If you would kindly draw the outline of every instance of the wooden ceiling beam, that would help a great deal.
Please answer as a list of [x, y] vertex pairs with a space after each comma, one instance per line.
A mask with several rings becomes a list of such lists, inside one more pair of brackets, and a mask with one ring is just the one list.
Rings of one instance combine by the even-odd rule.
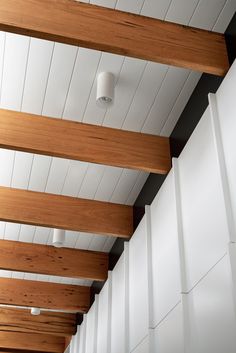
[[4, 240], [0, 240], [0, 269], [7, 270], [58, 276], [74, 278], [82, 278], [99, 281], [104, 281], [107, 279], [108, 269], [108, 254], [103, 252], [90, 251], [77, 249], [61, 248], [56, 248], [51, 246]]
[[7, 278], [0, 278], [0, 304], [7, 305], [34, 307], [57, 310], [62, 310], [72, 312], [80, 312], [84, 313], [88, 311], [90, 304], [90, 287], [64, 284], [60, 284], [49, 282], [45, 282], [26, 280]]
[[0, 221], [6, 221], [27, 224], [85, 232], [102, 234], [119, 237], [130, 238], [133, 232], [133, 207], [129, 206], [111, 203], [92, 200], [82, 199], [65, 196], [29, 191], [4, 187], [0, 187]]
[[0, 348], [3, 349], [23, 350], [24, 352], [31, 351], [35, 351], [55, 353], [63, 353], [65, 345], [65, 337], [55, 337], [51, 335], [41, 334], [24, 333], [16, 332], [10, 332], [0, 331]]
[[114, 166], [118, 167], [136, 169], [156, 173], [164, 174], [170, 171], [171, 165], [169, 138], [109, 128], [59, 119], [43, 117], [35, 115], [0, 109], [0, 147], [10, 149], [70, 159]]
[[76, 314], [58, 312], [46, 311], [41, 311], [41, 314], [37, 316], [31, 315], [30, 310], [14, 308], [8, 308], [0, 307], [0, 331], [30, 333], [35, 333], [46, 334], [56, 336], [66, 337], [70, 337], [75, 334], [77, 329]]
[[48, 0], [0, 0], [0, 29], [6, 31], [45, 39], [114, 53], [186, 68], [217, 75], [224, 75], [229, 67], [226, 45], [224, 35], [142, 16], [73, 1], [63, 0], [52, 1]]

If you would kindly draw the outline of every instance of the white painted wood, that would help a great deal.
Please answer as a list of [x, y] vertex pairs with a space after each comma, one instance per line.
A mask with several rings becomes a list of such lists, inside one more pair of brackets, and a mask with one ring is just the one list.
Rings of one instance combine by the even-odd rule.
[[75, 353], [84, 353], [85, 351], [86, 335], [86, 323], [87, 319], [85, 314], [83, 320], [83, 321], [81, 325], [80, 326], [80, 336], [78, 352]]
[[96, 347], [97, 329], [97, 325], [98, 305], [98, 297], [96, 297], [95, 301], [89, 311], [87, 315], [86, 313], [86, 335], [85, 348], [84, 353], [96, 353]]
[[228, 255], [225, 255], [215, 266], [199, 283], [188, 295], [191, 313], [191, 318], [194, 329], [194, 339], [193, 344], [194, 352], [208, 353], [211, 352], [221, 353], [227, 350], [227, 353], [231, 353], [235, 352], [236, 339], [235, 335], [236, 323], [233, 299], [232, 282], [232, 277]]
[[213, 30], [217, 32], [224, 33], [226, 29], [236, 10], [236, 2], [233, 0], [227, 0], [227, 1], [215, 24], [213, 28]]
[[23, 111], [35, 114], [41, 114], [46, 88], [50, 67], [54, 45], [54, 43], [48, 41], [32, 38], [30, 42], [28, 62], [26, 73], [24, 90], [22, 102], [22, 111]]
[[125, 58], [119, 77], [117, 83], [115, 91], [115, 98], [113, 106], [107, 110], [103, 121], [103, 125], [116, 128], [121, 128], [123, 120], [126, 115], [138, 86], [142, 77], [147, 64], [146, 61], [129, 58]]
[[52, 117], [61, 117], [63, 113], [65, 102], [67, 96], [70, 83], [78, 50], [78, 48], [76, 47], [58, 43], [55, 43], [53, 54], [50, 72], [49, 74], [43, 107], [42, 114]]
[[234, 224], [234, 233], [231, 238], [231, 241], [236, 241], [236, 236], [235, 232], [236, 226], [236, 201], [235, 197], [236, 193], [235, 179], [236, 171], [236, 166], [234, 153], [235, 149], [235, 138], [234, 133], [236, 125], [235, 124], [235, 98], [233, 93], [234, 91], [236, 79], [236, 63], [234, 62], [225, 79], [221, 86], [218, 90], [216, 94], [219, 121], [220, 129], [220, 135], [222, 140], [224, 156], [225, 164], [226, 165], [227, 181], [229, 186], [229, 190], [231, 203], [233, 220]]
[[129, 195], [132, 190], [133, 185], [135, 184], [139, 175], [139, 172], [134, 170], [130, 170], [124, 169], [122, 174], [118, 182], [110, 200], [111, 200], [111, 202], [117, 203], [124, 204], [128, 198]]
[[191, 26], [208, 30], [212, 28], [216, 22], [218, 17], [219, 16], [221, 11], [225, 4], [226, 0], [210, 0], [206, 1], [200, 1], [195, 11], [194, 15], [189, 23]]
[[[135, 94], [132, 100], [124, 121], [122, 127], [123, 129], [131, 131], [140, 131], [149, 112], [155, 100], [155, 98], [161, 88], [164, 79], [167, 72], [168, 66], [149, 62], [146, 67], [141, 80], [138, 86]], [[155, 130], [152, 134], [156, 134]]]
[[118, 0], [116, 5], [116, 9], [128, 12], [136, 13], [137, 14], [141, 11], [144, 0], [134, 0], [130, 1], [122, 0]]
[[83, 181], [80, 189], [78, 195], [78, 197], [82, 198], [93, 199], [103, 176], [105, 168], [103, 165], [93, 164], [89, 164], [88, 168], [86, 172], [86, 176]]
[[184, 347], [184, 343], [183, 320], [183, 314], [182, 303], [179, 303], [163, 320], [158, 327], [153, 330], [154, 340], [153, 345], [152, 352], [165, 353], [181, 353], [185, 352]]
[[127, 324], [125, 318], [125, 310], [126, 306], [125, 301], [126, 301], [125, 294], [125, 253], [124, 251], [112, 272], [112, 295], [111, 318], [111, 353], [126, 353], [126, 344], [125, 340], [126, 336]]
[[81, 121], [86, 107], [95, 77], [97, 69], [101, 56], [101, 52], [87, 49], [83, 48], [79, 48], [74, 70], [67, 98], [63, 115], [64, 118], [77, 121]]
[[211, 117], [215, 147], [217, 151], [217, 155], [222, 185], [225, 206], [228, 224], [229, 240], [236, 241], [236, 233], [233, 216], [230, 193], [227, 174], [226, 167], [225, 158], [224, 154], [221, 134], [219, 121], [219, 117], [217, 103], [216, 95], [210, 93], [208, 96], [210, 113]]
[[136, 347], [135, 348], [132, 352], [133, 353], [148, 353], [149, 351], [149, 338], [147, 335], [140, 344]]
[[149, 308], [148, 299], [148, 285], [147, 252], [147, 245], [146, 241], [147, 237], [146, 226], [146, 217], [143, 218], [135, 232], [129, 243], [129, 351], [131, 351], [144, 339], [148, 332], [149, 318], [148, 312]]
[[[4, 56], [3, 67], [2, 83], [1, 92], [1, 107], [7, 109], [20, 110], [22, 103], [22, 97], [24, 86], [27, 63], [28, 54], [30, 39], [29, 37], [16, 35], [15, 34], [7, 33], [6, 36]], [[17, 56], [17, 66], [16, 63], [16, 54]]]
[[174, 22], [185, 25], [188, 24], [191, 18], [194, 14], [196, 8], [200, 0], [187, 0], [189, 1], [183, 0], [172, 0], [171, 3], [165, 18], [167, 21]]
[[180, 301], [181, 284], [180, 283], [180, 266], [178, 241], [177, 222], [175, 199], [175, 192], [174, 175], [173, 170], [171, 170], [153, 202], [150, 208], [151, 214], [151, 255], [152, 261], [151, 265], [152, 269], [153, 299], [153, 311], [151, 321], [151, 328], [155, 328]]
[[187, 104], [189, 99], [195, 88], [198, 82], [201, 77], [201, 73], [197, 72], [191, 71], [187, 79], [184, 84], [180, 93], [177, 99], [176, 100], [174, 105], [170, 112], [162, 129], [160, 135], [168, 137], [169, 136], [170, 136], [174, 128], [184, 109]]
[[141, 131], [145, 133], [152, 133], [154, 130], [156, 134], [160, 133], [163, 127], [170, 112], [174, 105], [189, 74], [189, 70], [174, 67], [170, 67], [163, 82], [162, 86], [157, 95], [154, 103], [143, 126]]
[[111, 294], [112, 278], [111, 273], [109, 273], [108, 278], [103, 287], [102, 290], [99, 295], [98, 300], [98, 311], [97, 332], [96, 349], [96, 353], [110, 353], [110, 346], [111, 332], [110, 328], [111, 322], [111, 298], [112, 292]]
[[6, 222], [6, 225], [4, 233], [4, 239], [9, 240], [17, 241], [19, 239], [20, 225], [21, 224], [10, 223]]
[[34, 155], [34, 157], [30, 176], [29, 185], [29, 189], [33, 191], [36, 191], [43, 192], [46, 188], [47, 181], [52, 161], [52, 158], [45, 156], [38, 155]]
[[83, 181], [87, 171], [88, 167], [88, 163], [84, 162], [76, 161], [70, 161], [68, 170], [63, 187], [62, 192], [63, 195], [74, 197], [77, 197]]
[[65, 159], [59, 158], [53, 158], [52, 161], [49, 172], [47, 183], [45, 191], [48, 193], [61, 194], [65, 181], [65, 180], [69, 166], [70, 161]]
[[141, 12], [142, 15], [156, 18], [160, 19], [164, 19], [165, 18], [168, 11], [168, 9], [172, 1], [173, 0], [159, 0], [158, 2], [155, 0], [145, 0]]
[[15, 155], [14, 168], [12, 174], [11, 186], [15, 188], [23, 189], [27, 189], [29, 187], [28, 186], [33, 159], [33, 155], [28, 153], [21, 152], [17, 152]]
[[191, 290], [202, 277], [217, 263], [224, 253], [226, 249], [229, 237], [221, 180], [217, 160], [217, 155], [214, 143], [210, 116], [208, 107], [199, 123], [181, 154], [178, 160], [182, 213], [182, 219], [187, 277], [187, 291]]

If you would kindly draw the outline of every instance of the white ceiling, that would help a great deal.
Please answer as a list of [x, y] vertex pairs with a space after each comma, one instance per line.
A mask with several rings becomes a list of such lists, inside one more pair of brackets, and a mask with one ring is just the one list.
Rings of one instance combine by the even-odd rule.
[[[0, 107], [4, 108], [32, 113], [135, 131], [169, 136], [199, 79], [201, 74], [192, 71], [86, 49], [0, 32]], [[112, 202], [132, 205], [146, 180], [146, 173], [118, 168], [4, 150], [0, 150], [0, 185]], [[224, 32], [236, 9], [236, 0], [101, 0], [94, 0], [89, 3], [105, 6], [188, 25], [220, 32]], [[0, 238], [45, 244], [51, 244], [52, 231], [46, 228], [0, 222]], [[100, 71], [112, 71], [117, 77], [115, 104], [111, 109], [106, 111], [96, 106], [95, 99], [96, 77]], [[105, 251], [109, 251], [115, 239], [102, 236], [69, 231], [67, 235], [66, 247]], [[1, 276], [77, 284], [91, 284], [89, 281], [68, 279], [6, 271], [0, 271]]]

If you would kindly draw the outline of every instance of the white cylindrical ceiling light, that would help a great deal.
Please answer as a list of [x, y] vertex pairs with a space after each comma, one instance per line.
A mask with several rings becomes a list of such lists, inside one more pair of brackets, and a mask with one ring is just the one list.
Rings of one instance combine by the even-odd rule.
[[31, 315], [37, 316], [40, 315], [40, 309], [35, 307], [34, 307], [32, 308], [31, 309]]
[[54, 229], [53, 235], [53, 239], [52, 243], [54, 247], [63, 247], [65, 240], [65, 230], [58, 229]]
[[109, 107], [113, 104], [114, 100], [115, 81], [115, 77], [112, 73], [108, 72], [100, 72], [97, 78], [97, 90], [96, 101], [99, 106], [104, 108], [108, 108]]

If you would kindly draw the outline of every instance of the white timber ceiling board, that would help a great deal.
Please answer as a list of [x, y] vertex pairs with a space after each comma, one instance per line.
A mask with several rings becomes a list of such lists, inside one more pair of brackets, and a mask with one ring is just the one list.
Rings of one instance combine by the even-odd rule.
[[191, 19], [189, 23], [191, 26], [200, 28], [205, 29], [212, 29], [217, 20], [217, 19], [221, 12], [227, 0], [201, 0], [198, 5], [194, 13], [194, 15]]
[[87, 167], [86, 175], [84, 178], [80, 189], [78, 195], [80, 198], [93, 199], [94, 199], [96, 192], [101, 181], [105, 170], [105, 166], [101, 165], [93, 164], [89, 164], [88, 169]]
[[47, 116], [54, 117], [62, 117], [68, 92], [73, 72], [75, 65], [76, 57], [78, 52], [78, 48], [74, 46], [71, 46], [59, 43], [56, 43], [54, 47], [50, 71], [47, 84], [47, 87], [44, 100], [42, 114]]
[[90, 2], [90, 4], [98, 5], [99, 6], [103, 6], [109, 8], [114, 8], [117, 2], [117, 0], [90, 0], [92, 1], [87, 1], [85, 2]]
[[138, 14], [139, 14], [141, 10], [145, 0], [134, 0], [130, 1], [124, 0], [118, 0], [115, 8], [119, 10], [133, 13]]
[[17, 241], [19, 239], [20, 225], [21, 224], [6, 223], [4, 234], [4, 239], [9, 240]]
[[25, 80], [24, 91], [22, 103], [22, 110], [34, 114], [42, 114], [42, 109], [45, 96], [46, 86], [49, 74], [53, 51], [54, 46], [54, 42], [44, 41], [34, 38], [32, 38], [30, 42], [28, 61], [28, 63]]
[[63, 115], [63, 119], [64, 118], [76, 121], [82, 121], [83, 116], [86, 108], [92, 87], [94, 82], [101, 56], [101, 52], [84, 48], [79, 48], [78, 54], [77, 56], [73, 74], [70, 85]]
[[[159, 64], [83, 48], [76, 47], [8, 33], [0, 32], [0, 107], [4, 108], [94, 124], [134, 131], [140, 131], [158, 135], [169, 136], [173, 129], [200, 77], [200, 73]], [[86, 198], [132, 205], [148, 177], [147, 173], [113, 167], [55, 158], [0, 149], [0, 185]], [[89, 3], [157, 18], [216, 31], [224, 32], [236, 9], [236, 0], [94, 0]], [[0, 238], [44, 244], [52, 244], [52, 230], [47, 228], [0, 222]], [[109, 252], [116, 238], [92, 234], [66, 231], [66, 246], [69, 247]], [[99, 108], [96, 103], [96, 77], [102, 71], [112, 71], [116, 77], [116, 95], [114, 105], [108, 110]], [[57, 278], [51, 276], [33, 275], [1, 270], [0, 275], [17, 278], [33, 278], [46, 281], [91, 285], [91, 281]]]
[[169, 114], [185, 83], [191, 71], [185, 69], [174, 67], [170, 67], [165, 77], [165, 79], [162, 83], [161, 89], [159, 90], [154, 103], [141, 130], [142, 132], [147, 133], [152, 133], [152, 131], [157, 131], [159, 135], [163, 127]]
[[33, 191], [39, 191], [37, 192], [43, 191], [45, 190], [52, 160], [53, 159], [46, 156], [36, 155], [34, 155], [32, 166], [29, 183], [29, 187], [28, 188]]
[[[176, 1], [172, 1], [170, 5], [166, 14], [166, 20], [172, 22], [176, 22], [185, 25], [189, 22], [194, 15], [196, 9], [200, 1], [201, 0], [187, 0], [189, 1], [183, 0], [174, 0]], [[183, 12], [183, 6], [185, 10]]]
[[236, 10], [236, 1], [234, 0], [227, 0], [227, 1], [218, 18], [213, 28], [213, 30], [217, 32], [224, 33], [224, 32], [227, 27], [229, 22], [232, 18]]
[[123, 123], [123, 120], [126, 115], [139, 84], [143, 76], [147, 63], [146, 61], [129, 58], [125, 58], [117, 83], [115, 91], [115, 96], [117, 101], [122, 102], [122, 104], [118, 105], [114, 104], [111, 108], [106, 111], [103, 121], [103, 125], [110, 127], [121, 128]]
[[175, 102], [174, 106], [169, 114], [160, 134], [164, 136], [169, 136], [174, 128], [176, 124], [178, 119], [177, 117], [181, 115], [181, 113], [186, 105], [188, 101], [188, 98], [192, 93], [201, 76], [201, 73], [192, 71], [191, 72], [188, 77], [184, 84], [184, 85], [178, 97]]
[[132, 100], [129, 108], [123, 122], [122, 128], [126, 130], [133, 131], [141, 131], [143, 125], [152, 107], [165, 79], [166, 75], [168, 71], [168, 66], [164, 65], [157, 65], [154, 63], [148, 63], [142, 78], [136, 91], [135, 95]]
[[141, 14], [145, 16], [152, 17], [160, 19], [164, 19], [166, 15], [172, 0], [146, 0], [143, 5], [142, 9]]

